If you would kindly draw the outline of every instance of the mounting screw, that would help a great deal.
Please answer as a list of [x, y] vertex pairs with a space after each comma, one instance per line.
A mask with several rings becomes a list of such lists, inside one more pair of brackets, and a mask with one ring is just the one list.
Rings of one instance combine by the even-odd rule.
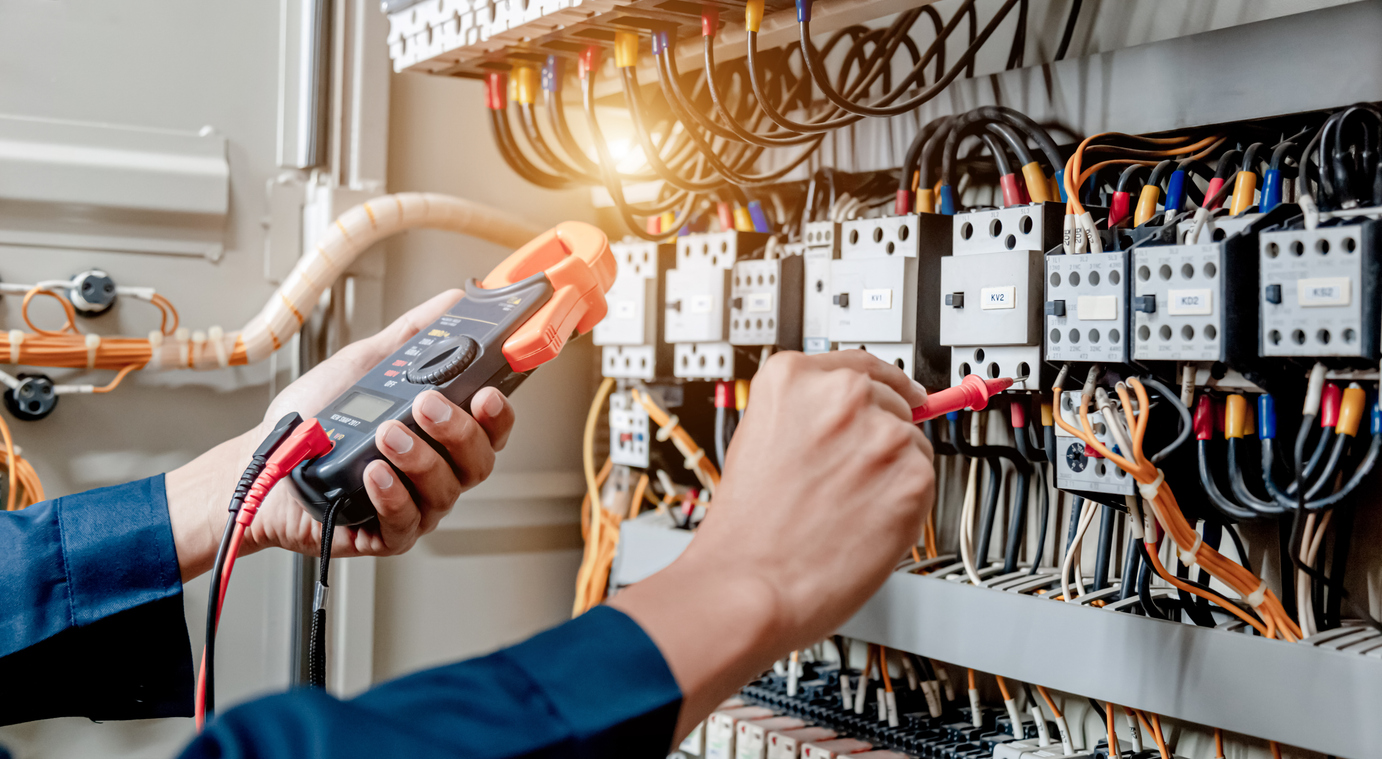
[[24, 421], [34, 421], [42, 419], [52, 413], [59, 399], [54, 390], [54, 385], [50, 378], [41, 374], [19, 374], [20, 384], [12, 389], [7, 389], [4, 394], [4, 402], [6, 407], [15, 418]]
[[73, 285], [67, 292], [67, 297], [74, 307], [81, 315], [91, 317], [106, 312], [114, 305], [116, 298], [116, 286], [110, 276], [104, 271], [93, 269], [82, 272], [73, 278]]

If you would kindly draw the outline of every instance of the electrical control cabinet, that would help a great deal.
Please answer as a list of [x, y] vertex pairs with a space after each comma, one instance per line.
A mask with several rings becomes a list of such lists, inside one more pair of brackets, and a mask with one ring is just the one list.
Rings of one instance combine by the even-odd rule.
[[808, 354], [829, 352], [831, 346], [829, 328], [832, 294], [830, 283], [831, 262], [840, 257], [840, 224], [835, 222], [811, 222], [805, 226], [803, 255], [804, 263], [803, 329], [803, 351]]
[[735, 347], [727, 342], [707, 342], [705, 343], [681, 343], [673, 345], [673, 373], [675, 377], [684, 379], [727, 380], [737, 378]]
[[939, 317], [939, 341], [951, 350], [949, 385], [958, 384], [965, 375], [1028, 377], [1012, 385], [1015, 390], [1037, 389], [1039, 381], [1036, 370], [1041, 364], [1044, 251], [1060, 243], [1060, 205], [1048, 203], [955, 215], [952, 234], [953, 255], [941, 259], [939, 296], [934, 303]]
[[802, 302], [804, 291], [804, 258], [797, 254], [771, 260], [753, 259], [734, 263], [731, 287], [729, 341], [732, 345], [757, 346], [772, 346], [785, 350], [800, 350], [802, 346]]
[[[1055, 428], [1057, 457], [1055, 463], [1057, 488], [1070, 491], [1120, 496], [1137, 494], [1137, 482], [1122, 469], [1087, 448], [1084, 442], [1065, 433], [1057, 424]], [[1056, 408], [1067, 423], [1076, 429], [1080, 429], [1079, 404], [1080, 391], [1063, 391]], [[1111, 450], [1115, 445], [1105, 425], [1102, 413], [1091, 409], [1088, 418], [1098, 440]]]
[[1379, 347], [1378, 267], [1378, 221], [1365, 221], [1334, 226], [1264, 232], [1260, 238], [1260, 325], [1259, 346], [1263, 357], [1346, 358], [1376, 361]]
[[1071, 255], [1055, 254], [1046, 256], [1045, 357], [1050, 362], [1074, 361], [1125, 364], [1130, 358], [1128, 330], [1128, 251]]
[[649, 464], [650, 422], [646, 410], [634, 400], [628, 391], [620, 391], [612, 394], [609, 401], [609, 459], [613, 464], [646, 469]]

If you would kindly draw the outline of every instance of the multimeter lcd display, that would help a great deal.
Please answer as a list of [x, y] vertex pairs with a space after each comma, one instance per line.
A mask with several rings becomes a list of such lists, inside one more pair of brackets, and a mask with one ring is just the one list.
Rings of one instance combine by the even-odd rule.
[[394, 405], [394, 401], [361, 392], [355, 392], [336, 408], [336, 413], [352, 417], [365, 422], [373, 422]]

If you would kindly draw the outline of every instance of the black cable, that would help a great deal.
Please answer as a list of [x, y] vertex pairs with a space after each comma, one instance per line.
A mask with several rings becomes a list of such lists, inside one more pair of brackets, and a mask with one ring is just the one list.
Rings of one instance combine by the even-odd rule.
[[1067, 18], [1062, 36], [1055, 54], [1054, 60], [1063, 60], [1068, 52], [1079, 18], [1083, 0], [1073, 0]]
[[[734, 117], [722, 98], [715, 74], [716, 68], [714, 52], [715, 37], [711, 35], [703, 35], [703, 62], [706, 85], [715, 109], [730, 134], [736, 139], [762, 147], [778, 147], [805, 144], [814, 140], [819, 141], [817, 136], [809, 134], [789, 133], [785, 136], [776, 134], [762, 135], [756, 134], [744, 128]], [[696, 118], [703, 126], [710, 120], [703, 118]]]
[[1007, 574], [1017, 571], [1018, 558], [1026, 532], [1026, 523], [1030, 477], [1030, 472], [1018, 470], [1015, 493], [1012, 500], [1012, 511], [1010, 515], [1004, 558], [1003, 572]]
[[1239, 503], [1260, 514], [1271, 515], [1282, 513], [1284, 509], [1276, 502], [1259, 498], [1253, 493], [1248, 488], [1238, 461], [1238, 448], [1243, 438], [1230, 437], [1227, 442], [1227, 462], [1229, 479], [1231, 491]]
[[1113, 551], [1113, 545], [1116, 522], [1116, 510], [1107, 505], [1101, 504], [1099, 531], [1096, 554], [1092, 590], [1101, 590], [1109, 586], [1109, 574]]
[[1049, 487], [1046, 480], [1045, 470], [1041, 467], [1036, 467], [1037, 481], [1040, 492], [1040, 518], [1041, 522], [1039, 530], [1037, 546], [1028, 575], [1034, 575], [1038, 572], [1043, 558], [1050, 519], [1050, 506]]
[[715, 175], [706, 180], [684, 179], [680, 173], [667, 166], [658, 153], [650, 135], [643, 122], [643, 115], [641, 99], [638, 95], [639, 85], [635, 66], [621, 68], [625, 97], [634, 127], [635, 135], [643, 149], [648, 164], [660, 178], [679, 189], [694, 192], [706, 192], [725, 185], [727, 181]]
[[1010, 70], [1022, 67], [1025, 57], [1026, 34], [1028, 22], [1029, 5], [1028, 0], [1020, 0], [1016, 28], [1006, 64], [1004, 70]]
[[1231, 524], [1224, 524], [1223, 528], [1230, 538], [1239, 557], [1239, 562], [1249, 573], [1256, 574], [1252, 567], [1251, 560], [1242, 540], [1235, 526]]
[[1136, 544], [1142, 542], [1135, 537], [1130, 537], [1129, 542], [1125, 550], [1124, 564], [1120, 579], [1119, 600], [1125, 600], [1132, 597], [1136, 591], [1137, 579], [1141, 556]]
[[1160, 608], [1151, 594], [1150, 582], [1152, 571], [1152, 564], [1146, 544], [1138, 540], [1138, 545], [1141, 552], [1142, 560], [1138, 578], [1138, 596], [1145, 615], [1153, 619], [1169, 620], [1169, 615]]
[[1334, 474], [1343, 455], [1344, 451], [1351, 439], [1348, 435], [1336, 434], [1334, 444], [1323, 469], [1313, 485], [1307, 490], [1305, 497], [1307, 501], [1312, 499], [1327, 485], [1331, 484], [1334, 478]]
[[325, 689], [326, 681], [326, 620], [329, 585], [328, 580], [332, 541], [337, 514], [345, 504], [346, 500], [339, 500], [330, 504], [324, 512], [321, 529], [319, 573], [315, 591], [309, 653], [309, 687]]
[[490, 109], [490, 120], [493, 137], [503, 160], [513, 171], [526, 181], [546, 189], [564, 189], [570, 186], [570, 182], [565, 178], [551, 175], [538, 169], [527, 162], [514, 142], [505, 112], [497, 109]]
[[206, 622], [203, 664], [206, 673], [204, 690], [205, 718], [209, 721], [214, 711], [215, 695], [214, 676], [215, 646], [220, 610], [220, 588], [225, 564], [237, 517], [246, 496], [273, 453], [302, 421], [301, 416], [294, 411], [281, 418], [255, 451], [235, 488], [228, 507], [228, 517], [213, 564]]
[[980, 531], [976, 548], [975, 560], [980, 569], [988, 564], [988, 554], [991, 538], [996, 517], [997, 504], [1001, 482], [1001, 462], [997, 459], [987, 459], [989, 475], [981, 515]]
[[1193, 428], [1192, 416], [1189, 410], [1174, 391], [1155, 377], [1145, 376], [1141, 378], [1143, 384], [1160, 394], [1177, 412], [1180, 418], [1177, 437], [1168, 445], [1151, 456], [1149, 460], [1154, 464], [1159, 463], [1176, 450], [1189, 438]]
[[1211, 504], [1222, 516], [1231, 521], [1239, 521], [1256, 518], [1259, 514], [1253, 510], [1245, 508], [1226, 498], [1219, 490], [1216, 482], [1208, 466], [1208, 440], [1199, 440], [1197, 446], [1199, 470], [1199, 475], [1202, 487], [1208, 497]]
[[[1329, 576], [1336, 584], [1343, 585], [1351, 547], [1356, 509], [1355, 503], [1349, 500], [1336, 509], [1331, 529], [1334, 539], [1331, 551]], [[1338, 627], [1342, 623], [1341, 616], [1342, 597], [1334, 588], [1330, 586], [1324, 616], [1324, 625], [1326, 629]]]
[[1063, 554], [1068, 554], [1078, 535], [1079, 530], [1078, 528], [1083, 507], [1085, 503], [1085, 499], [1080, 496], [1074, 496], [1071, 502], [1070, 513], [1068, 519], [1067, 540]]
[[954, 446], [947, 442], [940, 439], [939, 434], [934, 425], [934, 420], [926, 420], [922, 425], [923, 432], [930, 441], [935, 455], [950, 456], [958, 453]]

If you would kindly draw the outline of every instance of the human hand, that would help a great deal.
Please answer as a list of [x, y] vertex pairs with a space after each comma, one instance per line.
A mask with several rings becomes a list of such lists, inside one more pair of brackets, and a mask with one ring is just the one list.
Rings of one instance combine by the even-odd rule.
[[725, 471], [706, 518], [687, 550], [666, 570], [621, 592], [609, 603], [631, 615], [658, 644], [686, 696], [679, 733], [689, 729], [725, 697], [790, 650], [806, 646], [833, 632], [878, 589], [910, 545], [915, 545], [934, 500], [935, 477], [930, 443], [912, 421], [910, 409], [925, 400], [925, 391], [900, 370], [859, 350], [812, 356], [784, 352], [771, 358], [753, 381], [749, 406], [727, 453]]
[[[389, 555], [405, 552], [449, 512], [459, 495], [489, 477], [496, 452], [504, 448], [514, 421], [514, 410], [501, 392], [487, 387], [473, 397], [470, 414], [433, 390], [420, 395], [414, 407], [417, 425], [446, 448], [460, 471], [460, 478], [432, 447], [398, 421], [385, 422], [377, 430], [376, 443], [383, 454], [415, 485], [420, 501], [416, 503], [385, 461], [375, 461], [365, 469], [365, 487], [379, 515], [378, 525], [335, 528], [332, 547], [334, 556]], [[169, 508], [183, 580], [209, 570], [227, 515], [226, 504], [254, 450], [279, 419], [294, 410], [308, 420], [460, 298], [461, 291], [451, 289], [418, 306], [375, 335], [347, 346], [285, 388], [271, 403], [262, 424], [166, 475]], [[242, 554], [272, 546], [312, 555], [319, 553], [321, 526], [303, 509], [290, 485], [281, 482], [267, 497], [246, 534]]]

